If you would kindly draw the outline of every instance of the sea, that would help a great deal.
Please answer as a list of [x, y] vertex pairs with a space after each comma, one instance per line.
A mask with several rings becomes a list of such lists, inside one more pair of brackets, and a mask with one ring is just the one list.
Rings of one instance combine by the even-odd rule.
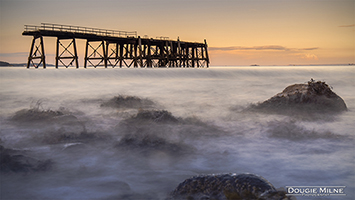
[[[165, 199], [184, 180], [195, 176], [231, 173], [252, 173], [263, 177], [280, 190], [286, 191], [291, 187], [320, 187], [341, 186], [345, 190], [340, 194], [307, 195], [299, 193], [294, 196], [298, 199], [319, 199], [349, 200], [355, 198], [355, 128], [355, 66], [237, 66], [201, 68], [68, 68], [27, 69], [22, 67], [0, 67], [0, 145], [11, 153], [16, 170], [5, 167], [0, 173], [0, 199], [7, 199], [161, 199]], [[348, 111], [337, 114], [323, 113], [314, 118], [307, 116], [297, 116], [287, 113], [272, 113], [248, 111], [248, 107], [271, 98], [288, 86], [297, 83], [306, 83], [312, 79], [325, 82], [346, 102]], [[119, 96], [129, 99], [140, 99], [151, 103], [137, 107], [125, 106], [104, 106], [105, 102], [111, 101]], [[161, 111], [171, 118], [178, 119], [173, 122], [138, 118], [138, 113], [145, 111]], [[41, 112], [49, 117], [33, 116]]]

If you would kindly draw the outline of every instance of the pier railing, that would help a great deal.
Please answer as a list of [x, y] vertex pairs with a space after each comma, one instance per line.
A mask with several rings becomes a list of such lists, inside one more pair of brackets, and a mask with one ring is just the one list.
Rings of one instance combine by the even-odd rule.
[[68, 32], [86, 34], [92, 34], [105, 36], [116, 37], [137, 37], [137, 31], [123, 31], [111, 30], [95, 28], [85, 27], [79, 26], [65, 25], [46, 23], [41, 23], [41, 26], [29, 25], [25, 25], [25, 31], [33, 31], [46, 30], [53, 31]]

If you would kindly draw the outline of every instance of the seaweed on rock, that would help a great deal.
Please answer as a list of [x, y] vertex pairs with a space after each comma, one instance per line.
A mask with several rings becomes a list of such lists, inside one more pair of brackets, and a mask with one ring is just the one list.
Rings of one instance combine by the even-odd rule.
[[40, 100], [36, 102], [35, 106], [31, 106], [30, 109], [23, 109], [18, 111], [9, 119], [15, 122], [32, 122], [47, 121], [55, 119], [60, 119], [64, 121], [67, 120], [71, 121], [75, 121], [78, 119], [73, 115], [70, 112], [61, 106], [59, 110], [44, 109], [42, 106], [42, 101], [40, 101]]
[[137, 152], [142, 152], [145, 154], [150, 154], [156, 152], [163, 152], [169, 155], [184, 155], [182, 154], [193, 152], [194, 148], [188, 145], [183, 142], [183, 138], [180, 137], [180, 125], [184, 125], [184, 120], [180, 118], [174, 116], [169, 112], [165, 110], [140, 110], [137, 114], [121, 122], [117, 127], [119, 132], [124, 133], [122, 138], [119, 141], [116, 146], [121, 149], [129, 150], [133, 150]]
[[148, 121], [160, 123], [177, 123], [181, 121], [181, 119], [175, 117], [169, 112], [165, 110], [139, 110], [139, 111], [136, 116], [131, 119], [137, 120]]
[[142, 108], [150, 108], [154, 106], [155, 104], [154, 102], [149, 99], [145, 98], [141, 98], [134, 96], [132, 96], [118, 95], [107, 101], [101, 104], [101, 107], [105, 107], [124, 108], [137, 108], [135, 109]]
[[221, 174], [219, 175], [208, 175], [198, 176], [187, 179], [178, 185], [176, 189], [170, 194], [170, 199], [205, 199], [228, 200], [241, 200], [250, 199], [267, 200], [292, 199], [292, 197], [286, 196], [285, 192], [276, 190], [272, 184], [262, 177], [252, 174]]
[[301, 114], [304, 113], [312, 115], [311, 118], [318, 114], [331, 113], [338, 113], [347, 110], [347, 107], [343, 99], [333, 92], [329, 85], [324, 82], [318, 81], [314, 81], [312, 78], [308, 83], [302, 84], [297, 84], [291, 85], [285, 88], [282, 92], [277, 94], [271, 98], [261, 103], [253, 104], [246, 110], [288, 115], [293, 115], [299, 113]]
[[137, 114], [131, 116], [131, 117], [121, 121], [116, 127], [116, 130], [120, 132], [133, 134], [140, 133], [150, 134], [154, 133], [155, 135], [162, 136], [165, 138], [179, 138], [184, 141], [187, 138], [192, 138], [210, 136], [219, 136], [226, 133], [218, 127], [210, 123], [207, 123], [202, 121], [196, 117], [189, 117], [183, 118], [174, 116], [171, 112], [164, 110], [139, 110]]
[[28, 121], [28, 122], [32, 121], [47, 120], [52, 119], [56, 117], [62, 116], [64, 115], [63, 112], [59, 111], [47, 110], [42, 110], [36, 109], [30, 108], [32, 109], [24, 109], [17, 112], [15, 114], [11, 119], [11, 120], [16, 121]]

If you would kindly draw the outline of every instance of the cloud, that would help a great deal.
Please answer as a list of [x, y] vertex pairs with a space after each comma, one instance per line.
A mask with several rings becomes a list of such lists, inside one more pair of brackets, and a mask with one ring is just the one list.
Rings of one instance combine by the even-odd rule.
[[312, 50], [316, 50], [320, 48], [318, 47], [315, 47], [311, 48], [302, 48], [297, 50], [305, 50], [307, 51]]
[[342, 25], [337, 27], [341, 27], [344, 28], [345, 27], [346, 28], [351, 27], [355, 27], [355, 24], [350, 24], [352, 25]]
[[301, 58], [309, 60], [318, 60], [318, 56], [317, 56], [314, 54], [303, 54], [302, 53]]
[[307, 51], [319, 49], [319, 47], [305, 48], [298, 48], [300, 49], [294, 48], [289, 48], [284, 46], [276, 45], [267, 45], [263, 46], [255, 46], [251, 47], [239, 46], [221, 47], [209, 47], [209, 50], [212, 51], [246, 51], [251, 50], [262, 51], [266, 51], [270, 50], [275, 51]]
[[276, 45], [268, 45], [266, 46], [261, 46], [247, 47], [239, 46], [221, 47], [210, 47], [209, 49], [213, 51], [214, 50], [227, 51], [244, 50], [278, 50], [282, 51], [289, 50], [288, 48], [282, 46]]

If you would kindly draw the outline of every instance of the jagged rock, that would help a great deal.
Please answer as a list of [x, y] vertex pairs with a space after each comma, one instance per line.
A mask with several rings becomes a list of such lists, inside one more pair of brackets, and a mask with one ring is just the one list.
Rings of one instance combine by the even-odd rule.
[[151, 132], [160, 137], [167, 138], [181, 138], [182, 141], [187, 137], [192, 137], [196, 139], [196, 137], [219, 136], [223, 135], [227, 133], [211, 123], [204, 122], [196, 117], [189, 117], [185, 118], [179, 117], [174, 116], [171, 112], [164, 110], [139, 110], [137, 114], [133, 115], [130, 117], [119, 122], [119, 124], [114, 128], [118, 131], [122, 133], [127, 133], [135, 135], [140, 135], [144, 134], [151, 135]]
[[15, 113], [15, 114], [11, 119], [14, 121], [31, 121], [46, 120], [51, 119], [55, 117], [63, 116], [64, 114], [60, 111], [47, 110], [31, 109], [24, 109]]
[[207, 175], [194, 177], [187, 179], [183, 182], [179, 184], [177, 188], [172, 192], [170, 199], [189, 199], [200, 200], [204, 199], [227, 200], [243, 200], [247, 199], [268, 200], [291, 199], [291, 197], [287, 197], [283, 191], [277, 191], [273, 185], [265, 179], [263, 177], [252, 174], [223, 174], [221, 175]]
[[105, 107], [124, 108], [150, 108], [154, 106], [154, 102], [148, 99], [144, 99], [134, 96], [129, 96], [119, 95], [101, 104], [101, 107]]
[[63, 109], [62, 107], [60, 111], [56, 111], [49, 109], [45, 109], [44, 110], [42, 106], [43, 102], [42, 100], [38, 100], [35, 104], [36, 105], [32, 105], [30, 109], [23, 109], [19, 111], [18, 110], [15, 114], [11, 119], [12, 121], [23, 122], [28, 122], [39, 121], [50, 120], [57, 117], [62, 117], [66, 116], [65, 112], [66, 112], [64, 108]]
[[133, 120], [148, 121], [160, 123], [177, 123], [182, 120], [179, 120], [181, 119], [175, 117], [169, 112], [165, 110], [139, 110], [139, 111], [136, 116], [132, 117], [131, 119]]
[[270, 112], [285, 113], [285, 111], [305, 111], [310, 113], [313, 112], [323, 113], [326, 112], [337, 112], [346, 111], [347, 107], [343, 99], [333, 92], [329, 86], [325, 82], [317, 81], [317, 82], [312, 79], [308, 83], [302, 84], [297, 84], [291, 85], [285, 88], [282, 92], [277, 94], [271, 98], [261, 103], [251, 106], [251, 110], [257, 110]]

